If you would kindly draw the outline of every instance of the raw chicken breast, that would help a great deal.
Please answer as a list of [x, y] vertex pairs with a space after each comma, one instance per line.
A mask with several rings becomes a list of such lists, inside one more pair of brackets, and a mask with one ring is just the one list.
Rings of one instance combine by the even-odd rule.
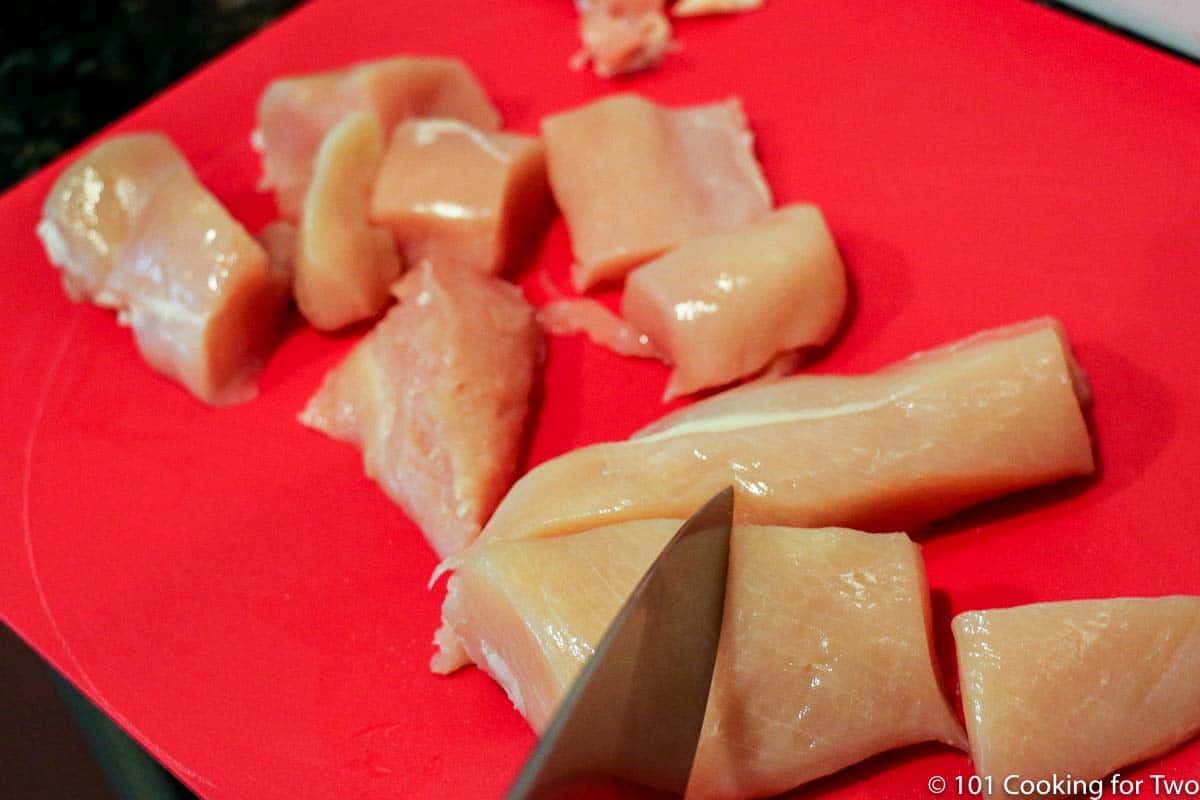
[[825, 344], [833, 335], [845, 309], [847, 294], [845, 269], [819, 208], [809, 205], [793, 205], [779, 210], [736, 231], [694, 239], [658, 259], [634, 270], [628, 277], [622, 301], [622, 315], [675, 365], [665, 393], [664, 400], [730, 382], [757, 372], [779, 354], [802, 347]]
[[426, 257], [440, 264], [457, 264], [492, 274], [502, 271], [523, 239], [531, 234], [537, 222], [547, 218], [550, 205], [543, 144], [537, 137], [482, 131], [460, 121], [447, 119], [414, 119], [401, 124], [393, 134], [371, 201], [371, 220], [391, 229], [411, 263]]
[[501, 117], [474, 76], [458, 59], [398, 57], [354, 65], [343, 69], [275, 80], [265, 90], [258, 105], [258, 120], [253, 142], [264, 158], [261, 190], [274, 190], [280, 215], [298, 220], [318, 149], [327, 132], [350, 111], [370, 111], [378, 117], [386, 135], [402, 120], [411, 116], [440, 116], [458, 118], [485, 129], [498, 129]]
[[567, 222], [576, 261], [572, 279], [580, 291], [603, 281], [622, 278], [633, 267], [697, 236], [733, 231], [770, 210], [771, 196], [753, 152], [753, 141], [739, 100], [734, 99], [715, 104], [681, 109], [664, 108], [634, 94], [612, 96], [577, 109], [548, 117], [543, 122], [549, 174], [554, 196]]
[[670, 24], [664, 12], [665, 0], [577, 0], [580, 17], [580, 34], [582, 49], [574, 58], [572, 63], [575, 68], [582, 68], [590, 62], [597, 76], [608, 77], [634, 72], [654, 66], [663, 58], [672, 45]]
[[1004, 785], [1006, 776], [1020, 776], [1006, 788], [1020, 792], [1019, 779], [1039, 780], [1066, 776], [1085, 781], [1101, 779], [1117, 769], [1162, 754], [1200, 733], [1200, 596], [1175, 596], [1041, 603], [1008, 609], [965, 612], [954, 619], [962, 695], [976, 773], [992, 780], [992, 796], [1011, 796]]
[[277, 220], [266, 224], [259, 232], [256, 238], [266, 251], [271, 270], [281, 277], [290, 287], [294, 280], [298, 246], [298, 232], [295, 225], [287, 221]]
[[869, 530], [912, 528], [1004, 493], [1094, 471], [1093, 455], [1080, 403], [1083, 386], [1057, 321], [1042, 319], [987, 332], [864, 376], [797, 376], [732, 390], [679, 410], [626, 441], [586, 446], [542, 464], [520, 479], [490, 519], [483, 537], [488, 540], [557, 536], [623, 520], [685, 516], [731, 482], [737, 491], [736, 514], [740, 522], [805, 526], [846, 525]]
[[318, 151], [313, 178], [306, 195], [300, 228], [294, 290], [298, 308], [310, 323], [320, 330], [332, 330], [378, 315], [390, 301], [389, 287], [401, 273], [401, 261], [389, 231], [371, 226], [368, 217], [369, 198], [383, 158], [383, 132], [375, 115], [364, 112], [352, 112], [330, 130]]
[[649, 337], [612, 312], [608, 307], [590, 297], [551, 300], [537, 312], [539, 324], [551, 335], [568, 335], [584, 333], [594, 342], [621, 355], [650, 358], [664, 359], [663, 354], [650, 342]]
[[143, 133], [114, 137], [106, 140], [72, 163], [57, 179], [44, 205], [43, 217], [37, 229], [51, 263], [61, 269], [64, 288], [73, 301], [90, 300], [105, 307], [117, 307], [118, 300], [105, 291], [105, 283], [129, 241], [134, 226], [154, 194], [165, 181], [179, 173], [191, 173], [186, 160], [164, 135], [155, 133]]
[[872, 534], [837, 528], [813, 529], [743, 526], [736, 529], [730, 552], [731, 575], [712, 691], [687, 797], [714, 800], [769, 796], [832, 773], [883, 751], [931, 739], [966, 750], [966, 736], [940, 685], [940, 672], [933, 656], [929, 592], [919, 546], [902, 533]]
[[514, 474], [541, 346], [540, 332], [519, 289], [500, 280], [466, 270], [440, 269], [424, 261], [396, 285], [399, 302], [326, 378], [301, 415], [302, 423], [362, 448], [366, 473], [417, 522], [440, 557], [449, 555], [469, 544], [510, 484]]
[[39, 228], [51, 260], [64, 266], [69, 295], [94, 298], [98, 304], [117, 309], [120, 323], [131, 325], [140, 354], [158, 371], [178, 381], [202, 401], [218, 405], [248, 400], [256, 394], [255, 380], [274, 341], [287, 304], [287, 275], [271, 268], [263, 248], [198, 181], [184, 159], [163, 136], [135, 135], [111, 139], [83, 156], [58, 180], [47, 202], [46, 216]]
[[[942, 691], [931, 652], [928, 591], [919, 550], [904, 534], [867, 534], [849, 530], [737, 526], [732, 537], [724, 621], [706, 716], [687, 796], [694, 798], [742, 798], [772, 795], [851, 765], [880, 751], [935, 739], [965, 749], [965, 736]], [[435, 658], [434, 668], [452, 668], [460, 663], [458, 648], [497, 680], [536, 730], [543, 731], [565, 692], [638, 580], [681, 523], [677, 520], [644, 520], [600, 528], [571, 537], [477, 546], [453, 561], [439, 640], [449, 653]]]
[[763, 0], [681, 0], [672, 6], [671, 12], [674, 16], [682, 17], [743, 12], [759, 8], [763, 5]]
[[109, 275], [108, 288], [120, 301], [120, 321], [131, 325], [141, 354], [156, 369], [180, 382], [201, 400], [216, 405], [247, 401], [256, 395], [256, 379], [275, 340], [288, 303], [286, 275], [272, 270], [262, 247], [189, 172], [178, 174], [162, 186], [142, 215], [116, 269]]

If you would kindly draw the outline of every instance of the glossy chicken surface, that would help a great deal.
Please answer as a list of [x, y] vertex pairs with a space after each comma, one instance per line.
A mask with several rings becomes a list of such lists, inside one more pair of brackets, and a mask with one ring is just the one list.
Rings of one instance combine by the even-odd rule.
[[403, 119], [414, 116], [433, 116], [458, 118], [488, 130], [499, 128], [501, 118], [477, 80], [461, 60], [441, 58], [397, 57], [362, 63], [332, 71], [277, 79], [267, 86], [259, 102], [254, 144], [262, 154], [263, 174], [259, 189], [274, 191], [280, 215], [288, 219], [299, 220], [318, 149], [329, 130], [351, 111], [366, 111], [377, 116], [386, 136]]
[[[931, 739], [965, 749], [964, 734], [942, 691], [931, 652], [928, 593], [919, 549], [903, 534], [868, 534], [850, 530], [738, 526], [732, 536], [724, 620], [708, 707], [687, 796], [695, 798], [739, 798], [769, 796], [833, 772], [882, 751]], [[536, 730], [543, 731], [564, 693], [642, 574], [681, 524], [679, 520], [641, 520], [553, 539], [479, 545], [453, 560], [439, 641], [444, 649], [433, 665], [444, 672], [470, 659], [495, 678]]]
[[567, 223], [576, 262], [571, 275], [576, 288], [583, 290], [603, 281], [620, 279], [634, 267], [687, 240], [704, 235], [732, 231], [770, 210], [771, 196], [753, 151], [753, 138], [739, 100], [678, 109], [664, 107], [632, 94], [621, 94], [546, 118], [543, 123], [551, 188]]
[[135, 225], [158, 188], [173, 175], [191, 172], [185, 159], [164, 135], [154, 133], [138, 133], [107, 139], [67, 167], [57, 180], [44, 205], [42, 219], [37, 230], [51, 262], [62, 271], [63, 288], [73, 300], [89, 300], [105, 307], [117, 307], [120, 303], [105, 290], [106, 282], [129, 241]]
[[[1200, 596], [1170, 596], [1158, 598], [1124, 598], [1041, 603], [1006, 609], [964, 612], [953, 619], [963, 702], [976, 773], [992, 778], [993, 797], [1011, 796], [1004, 784], [1008, 775], [1036, 781], [1066, 775], [1085, 781], [1104, 778], [1115, 770], [1164, 753], [1200, 733]], [[1020, 792], [1019, 782], [1006, 787]]]
[[332, 128], [318, 150], [313, 179], [306, 194], [299, 234], [294, 291], [299, 311], [319, 330], [332, 330], [378, 315], [390, 301], [389, 287], [400, 275], [402, 263], [389, 231], [373, 226], [368, 219], [369, 198], [383, 158], [383, 131], [377, 118], [368, 112], [352, 112]]
[[139, 352], [155, 369], [179, 382], [203, 402], [220, 405], [248, 400], [256, 393], [255, 381], [270, 350], [287, 307], [288, 275], [272, 267], [263, 248], [199, 182], [181, 154], [162, 135], [137, 134], [109, 139], [76, 161], [57, 181], [48, 198], [39, 231], [52, 262], [64, 269], [64, 283], [73, 299], [87, 298], [118, 311], [118, 321], [132, 327]]
[[453, 119], [412, 119], [398, 126], [393, 134], [371, 199], [371, 220], [390, 229], [411, 263], [426, 257], [439, 264], [453, 264], [491, 274], [503, 271], [514, 253], [541, 220], [549, 216], [550, 199], [546, 176], [544, 149], [539, 138], [516, 134], [484, 131]]
[[910, 529], [1001, 494], [1094, 471], [1093, 453], [1080, 405], [1087, 392], [1058, 323], [1046, 318], [992, 331], [910, 358], [872, 374], [856, 376], [797, 376], [735, 389], [679, 410], [625, 441], [586, 446], [539, 465], [517, 482], [493, 515], [483, 535], [488, 541], [555, 536], [631, 519], [684, 517], [723, 487], [732, 484], [737, 494], [736, 513], [740, 522], [805, 526], [844, 525], [870, 530]]
[[780, 209], [733, 232], [694, 239], [658, 259], [637, 268], [628, 277], [621, 305], [622, 315], [675, 365], [665, 393], [665, 399], [725, 384], [760, 371], [777, 355], [803, 347], [825, 344], [833, 336], [846, 306], [847, 288], [844, 266], [821, 212], [814, 206], [795, 205]]
[[471, 271], [437, 268], [425, 261], [404, 276], [395, 288], [398, 303], [326, 378], [301, 415], [302, 423], [361, 448], [366, 473], [417, 523], [440, 556], [451, 555], [470, 543], [510, 484], [514, 474], [542, 345], [532, 309], [515, 286]]

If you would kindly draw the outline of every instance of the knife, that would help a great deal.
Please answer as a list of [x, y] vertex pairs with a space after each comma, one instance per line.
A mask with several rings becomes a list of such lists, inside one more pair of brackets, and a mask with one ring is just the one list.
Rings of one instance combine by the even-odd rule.
[[686, 788], [701, 731], [721, 629], [733, 508], [733, 490], [729, 487], [710, 500], [679, 529], [646, 572], [609, 627], [571, 687], [508, 794], [507, 800], [572, 796], [572, 788], [597, 777], [615, 778], [682, 794]]

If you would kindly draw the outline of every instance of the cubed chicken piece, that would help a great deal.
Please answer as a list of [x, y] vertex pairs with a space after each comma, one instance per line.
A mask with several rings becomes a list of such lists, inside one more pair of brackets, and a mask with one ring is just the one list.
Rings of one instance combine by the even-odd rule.
[[573, 58], [573, 66], [580, 69], [590, 62], [599, 77], [611, 77], [647, 69], [658, 64], [672, 47], [671, 26], [664, 10], [666, 0], [577, 0], [580, 17], [580, 35], [582, 50]]
[[132, 326], [140, 352], [153, 367], [180, 382], [199, 398], [214, 405], [242, 402], [256, 395], [255, 381], [275, 340], [287, 303], [287, 276], [273, 270], [262, 247], [189, 172], [178, 174], [159, 189], [135, 229], [133, 237], [108, 282], [109, 289], [120, 301], [120, 320]]
[[1163, 754], [1200, 733], [1200, 596], [1173, 596], [1157, 598], [1125, 598], [1041, 603], [1006, 609], [964, 612], [953, 619], [962, 696], [975, 771], [990, 782], [993, 797], [1021, 796], [1021, 781], [1036, 782], [1066, 776], [1082, 781], [1101, 780], [1117, 769]]
[[417, 523], [440, 556], [455, 553], [471, 542], [513, 479], [542, 343], [532, 310], [515, 285], [468, 270], [436, 268], [427, 260], [405, 275], [396, 288], [398, 303], [329, 375], [300, 416], [303, 423], [361, 448], [366, 472]]
[[288, 276], [272, 268], [262, 247], [199, 182], [184, 159], [163, 136], [134, 135], [114, 138], [85, 154], [54, 184], [40, 230], [50, 258], [72, 276], [67, 282], [69, 294], [94, 298], [98, 304], [117, 309], [119, 322], [132, 326], [139, 351], [154, 368], [180, 382], [198, 398], [215, 406], [247, 400], [256, 393], [255, 380], [275, 339], [287, 304]]
[[763, 4], [763, 0], [680, 0], [671, 7], [672, 16], [683, 17], [744, 12], [760, 8]]
[[549, 176], [554, 196], [567, 222], [576, 262], [572, 272], [574, 285], [581, 291], [603, 281], [620, 279], [634, 267], [692, 238], [732, 231], [770, 211], [771, 196], [753, 151], [753, 141], [739, 100], [733, 99], [716, 104], [680, 109], [665, 108], [635, 95], [624, 93], [543, 120]]
[[1024, 488], [1093, 472], [1095, 463], [1081, 404], [1087, 399], [1087, 388], [1056, 320], [1042, 319], [985, 332], [863, 376], [801, 375], [730, 390], [678, 410], [624, 441], [593, 444], [542, 463], [518, 480], [487, 523], [482, 541], [564, 535], [619, 521], [687, 516], [725, 486], [733, 485], [736, 494], [735, 515], [740, 522], [808, 527], [843, 525], [871, 531], [918, 527], [974, 504]]
[[293, 220], [299, 219], [318, 148], [329, 130], [351, 111], [370, 111], [378, 117], [386, 135], [402, 120], [411, 116], [433, 116], [458, 118], [489, 131], [498, 128], [501, 118], [472, 72], [458, 59], [399, 57], [364, 63], [337, 70], [274, 80], [266, 89], [259, 102], [257, 128], [253, 140], [263, 159], [262, 190], [274, 190], [280, 215]]
[[313, 178], [306, 195], [300, 228], [294, 291], [299, 310], [312, 325], [321, 330], [334, 330], [381, 313], [390, 300], [389, 288], [401, 273], [401, 261], [390, 231], [373, 226], [368, 219], [369, 198], [383, 158], [384, 135], [377, 117], [368, 112], [352, 112], [330, 130], [318, 151]]
[[411, 264], [425, 257], [439, 264], [454, 265], [496, 274], [505, 268], [516, 249], [548, 215], [549, 197], [543, 145], [537, 137], [483, 131], [455, 119], [411, 119], [396, 127], [371, 199], [371, 220], [391, 229]]
[[758, 372], [776, 357], [797, 348], [825, 344], [835, 332], [846, 306], [847, 290], [844, 266], [820, 210], [807, 204], [785, 207], [732, 233], [708, 236], [689, 241], [666, 255], [634, 270], [627, 279], [621, 306], [624, 318], [675, 365], [664, 399], [722, 385]]
[[[932, 739], [965, 750], [966, 738], [942, 690], [931, 648], [929, 595], [919, 548], [904, 534], [868, 534], [850, 530], [736, 526], [731, 539], [724, 617], [709, 699], [686, 797], [702, 800], [735, 800], [772, 795], [834, 772], [883, 751]], [[472, 660], [499, 682], [536, 731], [542, 731], [626, 598], [679, 526], [679, 520], [646, 520], [603, 527], [572, 536], [477, 546], [449, 562], [450, 577], [438, 641], [445, 649], [431, 665], [441, 672]]]
[[129, 241], [134, 226], [154, 194], [165, 181], [180, 173], [191, 173], [186, 160], [164, 135], [155, 133], [142, 133], [114, 137], [106, 140], [68, 166], [57, 180], [44, 205], [43, 218], [37, 228], [51, 262], [61, 270], [64, 288], [73, 301], [89, 300], [105, 307], [118, 307], [118, 300], [105, 290], [105, 284]]

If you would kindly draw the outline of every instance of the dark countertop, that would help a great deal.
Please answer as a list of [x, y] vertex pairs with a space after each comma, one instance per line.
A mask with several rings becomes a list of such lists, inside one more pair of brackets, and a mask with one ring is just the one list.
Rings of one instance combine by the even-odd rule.
[[254, 31], [294, 5], [298, 0], [192, 0], [182, 3], [159, 0], [116, 0], [81, 2], [74, 0], [11, 3], [0, 19], [0, 190], [4, 189]]

